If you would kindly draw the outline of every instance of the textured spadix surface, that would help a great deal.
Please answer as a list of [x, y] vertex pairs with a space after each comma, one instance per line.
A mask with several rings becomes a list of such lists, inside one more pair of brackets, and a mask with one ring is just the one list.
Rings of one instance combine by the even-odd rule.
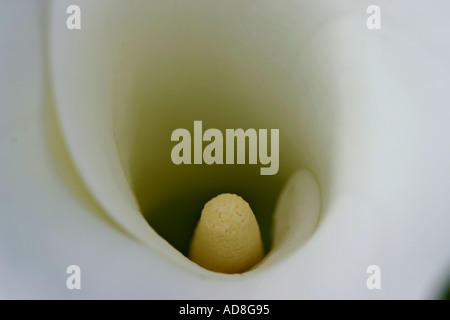
[[254, 215], [248, 203], [236, 194], [221, 194], [207, 202], [203, 208], [201, 217], [196, 227], [190, 247], [190, 257], [193, 261], [207, 269], [218, 272], [231, 273], [241, 273], [249, 270], [262, 259], [264, 252], [261, 236], [258, 224]]
[[[133, 11], [139, 16], [139, 2], [129, 1], [125, 9], [116, 1], [58, 1], [53, 11], [55, 28], [52, 41], [60, 41], [52, 50], [53, 68], [69, 68], [68, 56], [72, 57], [78, 72], [53, 75], [56, 106], [80, 112], [60, 122], [75, 168], [68, 166], [70, 158], [58, 151], [66, 144], [51, 140], [60, 133], [52, 128], [56, 120], [49, 117], [43, 48], [45, 11], [40, 2], [2, 1], [0, 5], [1, 73], [0, 166], [0, 263], [0, 297], [79, 298], [420, 298], [435, 297], [447, 279], [450, 256], [449, 210], [450, 155], [446, 147], [450, 131], [448, 124], [449, 78], [448, 5], [445, 1], [401, 1], [383, 5], [382, 30], [378, 33], [365, 30], [365, 7], [370, 3], [339, 1], [294, 1], [282, 5], [274, 2], [216, 2], [233, 13], [241, 3], [245, 3], [262, 28], [267, 27], [278, 41], [270, 57], [291, 58], [292, 82], [287, 91], [297, 93], [306, 109], [294, 104], [287, 114], [288, 127], [303, 128], [305, 136], [292, 139], [301, 146], [303, 161], [316, 175], [323, 190], [323, 219], [313, 236], [307, 243], [276, 262], [269, 256], [257, 271], [238, 277], [211, 278], [195, 269], [190, 262], [147, 227], [132, 227], [142, 222], [118, 157], [114, 159], [115, 144], [109, 140], [111, 127], [98, 125], [98, 120], [107, 119], [108, 96], [101, 96], [112, 88], [108, 84], [112, 71], [108, 69], [115, 59], [111, 45], [122, 33], [124, 11]], [[83, 30], [76, 35], [65, 31], [66, 6], [78, 2], [83, 8]], [[77, 263], [82, 269], [82, 291], [70, 291], [65, 288], [66, 266]], [[369, 264], [378, 264], [382, 271], [382, 290], [368, 291], [365, 284]], [[94, 36], [92, 27], [104, 38], [94, 47], [75, 46], [72, 37]], [[93, 51], [99, 66], [94, 73], [73, 56]], [[148, 243], [141, 245], [115, 227], [103, 211]], [[111, 187], [90, 180], [102, 175], [110, 175]], [[90, 141], [76, 139], [79, 130], [93, 130], [85, 135]], [[102, 207], [101, 211], [83, 187], [85, 183]], [[111, 208], [123, 208], [129, 223]], [[86, 105], [95, 90], [99, 92], [93, 104]], [[310, 78], [303, 78], [301, 71], [311, 67]], [[96, 29], [108, 16], [113, 22]], [[297, 44], [296, 51], [287, 50], [292, 43]], [[204, 4], [200, 1], [191, 1], [192, 6]], [[89, 111], [90, 118], [78, 118]], [[76, 144], [85, 149], [80, 155]], [[169, 27], [161, 23], [156, 30]], [[76, 179], [79, 173], [83, 178], [83, 183]]]

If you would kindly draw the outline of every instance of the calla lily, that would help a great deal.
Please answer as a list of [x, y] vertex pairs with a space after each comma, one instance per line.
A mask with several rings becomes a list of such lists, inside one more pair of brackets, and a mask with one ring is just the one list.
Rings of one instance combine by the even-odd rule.
[[[445, 290], [450, 274], [450, 201], [447, 194], [450, 189], [448, 108], [450, 73], [447, 17], [442, 13], [450, 6], [436, 0], [424, 7], [420, 0], [382, 4], [382, 30], [367, 30], [366, 25], [368, 1], [289, 1], [284, 3], [252, 1], [61, 1], [47, 2], [3, 1], [0, 5], [1, 74], [0, 227], [0, 298], [98, 298], [247, 299], [356, 298], [360, 299], [401, 298], [438, 298]], [[209, 188], [189, 179], [162, 171], [170, 159], [170, 131], [194, 120], [217, 121], [224, 126], [280, 128], [280, 172], [272, 178], [263, 177], [236, 185], [247, 193], [260, 193], [261, 208], [278, 197], [274, 218], [272, 247], [263, 261], [251, 271], [237, 276], [214, 273], [197, 266], [159, 234], [157, 220], [144, 219], [144, 210], [154, 210], [163, 199]], [[66, 8], [75, 2], [82, 8], [82, 30], [66, 29]], [[81, 290], [66, 289], [67, 267], [74, 264], [82, 268]], [[378, 265], [381, 271], [381, 289], [372, 291], [366, 287], [367, 266]], [[208, 175], [198, 181], [216, 183]]]

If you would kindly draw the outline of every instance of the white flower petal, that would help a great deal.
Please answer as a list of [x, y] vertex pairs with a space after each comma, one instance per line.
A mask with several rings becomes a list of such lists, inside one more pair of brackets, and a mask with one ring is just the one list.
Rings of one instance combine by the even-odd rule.
[[[0, 51], [1, 66], [0, 173], [0, 273], [2, 297], [131, 298], [428, 298], [437, 296], [448, 276], [450, 256], [448, 227], [450, 223], [448, 192], [450, 185], [448, 139], [450, 131], [447, 121], [450, 112], [445, 104], [450, 98], [446, 85], [449, 81], [450, 68], [447, 58], [450, 48], [445, 40], [448, 35], [448, 21], [442, 14], [449, 5], [438, 0], [424, 8], [420, 1], [408, 1], [407, 6], [398, 4], [383, 5], [383, 30], [370, 32], [366, 29], [364, 4], [351, 5], [343, 1], [327, 8], [320, 2], [291, 2], [292, 10], [286, 10], [273, 3], [270, 11], [287, 16], [283, 23], [299, 23], [289, 35], [290, 40], [305, 44], [292, 68], [316, 67], [315, 82], [305, 82], [313, 87], [299, 86], [298, 93], [305, 97], [305, 102], [327, 112], [309, 112], [309, 137], [315, 143], [299, 140], [310, 150], [304, 161], [317, 175], [323, 189], [324, 203], [323, 217], [317, 230], [309, 241], [279, 264], [239, 277], [212, 279], [200, 277], [190, 262], [180, 263], [173, 248], [168, 249], [151, 229], [140, 229], [139, 215], [129, 225], [117, 215], [112, 216], [141, 239], [149, 238], [150, 249], [136, 242], [112, 223], [83, 189], [72, 168], [59, 169], [68, 159], [58, 162], [48, 132], [53, 134], [46, 95], [43, 46], [43, 10], [38, 3], [28, 4], [5, 0], [0, 5], [0, 41], [11, 49]], [[125, 212], [136, 212], [130, 192], [114, 182], [103, 184], [107, 179], [120, 177], [119, 159], [112, 159], [105, 172], [92, 170], [104, 167], [105, 160], [101, 145], [112, 155], [113, 144], [105, 138], [110, 128], [102, 127], [99, 135], [87, 134], [92, 138], [83, 145], [74, 138], [80, 129], [78, 120], [88, 121], [83, 129], [92, 130], [101, 115], [89, 110], [94, 118], [61, 118], [70, 151], [79, 171], [97, 199], [109, 213], [120, 207]], [[65, 268], [70, 264], [79, 264], [83, 271], [82, 290], [73, 293], [65, 288]], [[60, 83], [55, 88], [57, 103], [73, 103], [71, 112], [88, 107], [80, 96], [62, 99], [72, 93]], [[366, 266], [378, 264], [382, 271], [382, 290], [369, 291], [366, 287]], [[96, 82], [84, 77], [63, 80], [72, 83], [86, 82], [83, 92], [103, 103], [108, 103], [105, 97], [92, 91]], [[104, 32], [106, 49], [111, 36], [122, 27], [118, 25]], [[81, 158], [85, 153], [87, 148], [94, 162], [91, 169]], [[91, 179], [100, 173], [102, 184], [96, 185]], [[255, 5], [255, 11], [264, 16], [266, 12]], [[59, 8], [70, 2], [58, 1]], [[301, 111], [295, 109], [288, 115], [293, 116]], [[63, 69], [65, 61], [56, 62]], [[276, 14], [267, 16], [270, 22]]]

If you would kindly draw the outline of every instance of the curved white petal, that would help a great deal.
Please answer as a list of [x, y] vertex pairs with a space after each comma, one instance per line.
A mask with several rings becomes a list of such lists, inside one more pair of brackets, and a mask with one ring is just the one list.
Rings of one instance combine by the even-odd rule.
[[[298, 43], [298, 56], [283, 46], [294, 70], [292, 81], [300, 84], [296, 92], [306, 105], [319, 106], [321, 111], [286, 110], [288, 117], [302, 115], [310, 121], [301, 123], [310, 136], [298, 139], [309, 151], [304, 161], [317, 176], [323, 190], [324, 210], [318, 229], [306, 244], [278, 263], [243, 276], [211, 278], [197, 271], [194, 265], [180, 257], [149, 229], [142, 229], [139, 215], [134, 216], [137, 224], [113, 215], [124, 227], [151, 246], [142, 245], [116, 226], [83, 188], [83, 184], [77, 177], [78, 171], [103, 208], [110, 213], [122, 207], [121, 212], [136, 212], [131, 193], [114, 182], [120, 176], [119, 159], [110, 158], [109, 167], [104, 167], [104, 149], [110, 156], [114, 147], [106, 138], [108, 127], [102, 128], [95, 141], [75, 141], [81, 120], [86, 121], [83, 129], [92, 130], [106, 111], [91, 110], [93, 118], [61, 118], [61, 124], [77, 169], [66, 167], [70, 160], [62, 151], [64, 143], [54, 136], [59, 132], [51, 115], [45, 76], [43, 36], [45, 11], [38, 3], [28, 4], [5, 0], [1, 5], [0, 39], [3, 46], [8, 45], [9, 50], [1, 50], [0, 186], [0, 297], [62, 298], [436, 298], [447, 278], [450, 261], [450, 222], [448, 192], [450, 185], [450, 153], [446, 147], [450, 133], [447, 123], [450, 113], [446, 105], [450, 94], [446, 87], [450, 79], [447, 58], [450, 49], [444, 39], [448, 36], [448, 23], [442, 13], [449, 5], [439, 0], [424, 8], [420, 1], [384, 5], [382, 30], [369, 32], [365, 27], [365, 6], [336, 1], [334, 6], [324, 6], [325, 2], [291, 1], [288, 10], [271, 3], [271, 15], [265, 16], [265, 9], [249, 2], [265, 24], [275, 23], [273, 16], [286, 17], [278, 24], [282, 30], [292, 30], [280, 44]], [[88, 97], [96, 96], [98, 105], [108, 104], [107, 97], [88, 90], [97, 89], [95, 79], [75, 77], [89, 73], [81, 67], [73, 78], [57, 80], [81, 84]], [[72, 103], [72, 111], [88, 107], [82, 97], [71, 95], [70, 89], [61, 82], [54, 86], [56, 102]], [[65, 268], [71, 264], [79, 264], [83, 273], [82, 291], [67, 291]], [[382, 290], [366, 289], [366, 267], [372, 264], [380, 265], [382, 272]], [[103, 31], [106, 50], [123, 27], [119, 24]], [[90, 170], [82, 158], [86, 153], [87, 149], [96, 168], [104, 168], [104, 172]], [[304, 80], [300, 73], [306, 66], [316, 70], [311, 81]], [[102, 174], [102, 181], [114, 177], [107, 185], [96, 185], [91, 178]], [[75, 49], [81, 56], [85, 48], [58, 48], [64, 53]], [[61, 58], [54, 63], [64, 68], [68, 62]], [[113, 55], [98, 63], [108, 67]], [[95, 20], [86, 11], [84, 23]], [[64, 8], [66, 1], [58, 1], [56, 8]], [[87, 2], [80, 1], [83, 8], [91, 8]], [[110, 71], [105, 67], [103, 76], [107, 79]], [[59, 22], [65, 24], [65, 14], [61, 14]], [[100, 11], [102, 2], [94, 4]]]

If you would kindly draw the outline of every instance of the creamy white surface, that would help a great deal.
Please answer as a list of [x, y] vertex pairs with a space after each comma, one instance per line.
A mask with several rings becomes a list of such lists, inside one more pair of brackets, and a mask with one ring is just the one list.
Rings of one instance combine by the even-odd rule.
[[[275, 266], [250, 273], [243, 277], [208, 278], [167, 259], [155, 250], [136, 242], [117, 227], [80, 189], [80, 182], [70, 186], [58, 167], [51, 155], [47, 129], [46, 109], [47, 103], [44, 67], [44, 17], [40, 2], [2, 1], [0, 5], [0, 97], [0, 205], [0, 297], [13, 298], [313, 298], [430, 298], [436, 295], [448, 274], [450, 259], [450, 224], [448, 191], [450, 186], [448, 139], [450, 135], [447, 85], [450, 81], [448, 34], [448, 2], [403, 1], [383, 5], [382, 35], [367, 34], [363, 14], [354, 14], [362, 5], [353, 10], [347, 1], [337, 2], [335, 13], [329, 13], [332, 18], [313, 32], [312, 45], [329, 55], [333, 50], [328, 41], [339, 39], [341, 55], [330, 60], [329, 73], [339, 73], [339, 90], [342, 99], [337, 102], [342, 109], [337, 141], [338, 156], [332, 168], [336, 175], [324, 217], [314, 235], [303, 247]], [[66, 266], [77, 263], [82, 269], [82, 291], [69, 291], [65, 286]], [[365, 287], [366, 267], [371, 264], [379, 264], [382, 271], [382, 291], [370, 291]], [[361, 35], [377, 37], [376, 59], [360, 54], [372, 50], [365, 41], [357, 42]]]

